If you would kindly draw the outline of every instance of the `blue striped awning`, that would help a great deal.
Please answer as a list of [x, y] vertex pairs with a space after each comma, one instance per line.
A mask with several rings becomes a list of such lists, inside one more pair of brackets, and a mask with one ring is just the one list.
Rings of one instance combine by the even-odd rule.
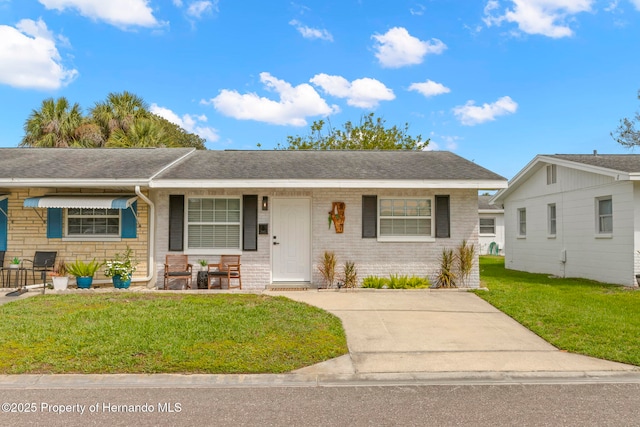
[[26, 198], [23, 205], [24, 207], [43, 208], [87, 208], [106, 209], [128, 209], [136, 200], [138, 196], [132, 195], [65, 195], [58, 194], [54, 195], [48, 195], [37, 197]]

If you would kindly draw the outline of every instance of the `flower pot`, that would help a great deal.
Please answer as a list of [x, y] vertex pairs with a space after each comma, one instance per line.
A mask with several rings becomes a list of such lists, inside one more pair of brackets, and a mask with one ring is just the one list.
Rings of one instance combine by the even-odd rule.
[[90, 288], [92, 284], [93, 278], [92, 276], [86, 276], [82, 277], [76, 277], [76, 283], [78, 288], [82, 289], [86, 289]]
[[115, 288], [126, 289], [128, 289], [130, 285], [131, 281], [131, 276], [122, 277], [119, 275], [115, 275], [112, 277], [112, 281]]
[[19, 269], [20, 265], [18, 264], [10, 264], [9, 267], [11, 269]]
[[68, 286], [68, 283], [69, 277], [65, 276], [53, 276], [52, 278], [54, 291], [55, 290], [66, 290]]

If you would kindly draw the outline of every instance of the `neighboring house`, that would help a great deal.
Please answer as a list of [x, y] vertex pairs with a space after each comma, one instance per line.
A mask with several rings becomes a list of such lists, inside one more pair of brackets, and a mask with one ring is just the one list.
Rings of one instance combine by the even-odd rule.
[[504, 207], [507, 251], [505, 261], [506, 268], [539, 273], [546, 273], [562, 277], [579, 277], [629, 286], [637, 285], [635, 277], [640, 271], [640, 155], [599, 155], [595, 151], [593, 155], [538, 155], [510, 181], [508, 188], [500, 191], [491, 202]]
[[498, 252], [501, 256], [505, 253], [504, 248], [505, 241], [504, 228], [504, 210], [500, 207], [490, 204], [489, 202], [493, 196], [489, 195], [478, 195], [478, 202], [479, 226], [479, 248], [481, 254], [491, 254], [490, 249], [493, 249], [492, 253]]
[[[340, 270], [346, 260], [354, 261], [360, 278], [371, 275], [407, 274], [433, 277], [443, 248], [454, 248], [464, 240], [478, 244], [477, 191], [506, 188], [506, 179], [450, 152], [367, 151], [199, 151], [188, 149], [31, 149], [0, 149], [0, 194], [8, 194], [8, 257], [30, 255], [36, 248], [62, 251], [65, 258], [105, 259], [129, 245], [135, 249], [137, 258], [146, 260], [137, 279], [161, 286], [165, 254], [187, 254], [195, 266], [200, 258], [214, 263], [221, 254], [241, 254], [243, 289], [261, 289], [274, 284], [321, 284], [317, 263], [325, 250], [336, 252]], [[344, 233], [338, 233], [328, 218], [336, 203], [344, 203]], [[95, 212], [90, 204], [91, 197], [105, 192], [114, 209]], [[136, 236], [124, 234], [130, 221], [129, 209], [135, 205]], [[480, 286], [477, 261], [469, 282], [472, 287]], [[46, 203], [54, 193], [60, 206], [52, 207]], [[47, 209], [41, 221], [37, 214], [42, 208], [30, 209], [33, 204]], [[68, 196], [72, 192], [82, 193], [79, 201]], [[114, 225], [112, 230], [100, 228], [98, 224]]]

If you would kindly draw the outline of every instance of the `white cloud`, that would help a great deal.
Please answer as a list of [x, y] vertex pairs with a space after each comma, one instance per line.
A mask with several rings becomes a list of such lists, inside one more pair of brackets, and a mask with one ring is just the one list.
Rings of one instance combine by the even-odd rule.
[[639, 12], [640, 10], [640, 0], [630, 0], [631, 2], [635, 7]]
[[333, 41], [333, 35], [325, 29], [317, 29], [309, 27], [304, 25], [300, 22], [294, 19], [289, 22], [290, 25], [294, 26], [297, 30], [304, 38], [311, 39], [318, 39], [330, 41]]
[[387, 101], [395, 99], [394, 92], [378, 80], [367, 78], [357, 79], [351, 82], [340, 76], [332, 76], [323, 73], [317, 75], [310, 79], [310, 82], [322, 88], [325, 93], [341, 98], [347, 98], [347, 104], [355, 107], [364, 108], [376, 108], [380, 101]]
[[48, 29], [45, 23], [41, 20], [36, 21], [25, 19], [19, 22], [15, 27], [0, 25], [0, 83], [15, 87], [50, 90], [59, 88], [68, 84], [77, 77], [78, 71], [74, 69], [65, 69], [55, 43], [55, 37]]
[[426, 97], [431, 97], [451, 92], [450, 89], [440, 83], [435, 82], [431, 80], [426, 80], [425, 82], [419, 83], [412, 83], [409, 87], [409, 91], [416, 91], [420, 93]]
[[182, 0], [172, 0], [172, 2], [174, 5], [174, 6], [178, 7], [182, 7], [183, 5], [183, 4]]
[[217, 129], [210, 127], [200, 125], [208, 121], [206, 115], [192, 116], [194, 115], [185, 114], [181, 117], [168, 108], [158, 106], [157, 104], [153, 103], [150, 107], [151, 112], [179, 126], [188, 132], [193, 133], [205, 139], [210, 142], [218, 141], [219, 137]]
[[305, 126], [307, 123], [306, 118], [312, 116], [326, 116], [340, 111], [337, 106], [329, 106], [311, 85], [305, 83], [294, 87], [289, 83], [271, 76], [268, 72], [262, 72], [259, 79], [266, 87], [279, 95], [279, 100], [275, 101], [265, 97], [261, 97], [254, 93], [241, 94], [234, 90], [222, 89], [219, 95], [209, 101], [202, 101], [202, 103], [213, 105], [215, 109], [224, 115], [243, 120], [253, 120], [281, 125]]
[[135, 26], [146, 27], [156, 27], [160, 24], [153, 15], [152, 10], [148, 5], [148, 0], [40, 0], [38, 1], [48, 9], [54, 9], [60, 11], [67, 9], [75, 9], [83, 16], [96, 20], [100, 20], [117, 27], [123, 28]]
[[489, 121], [493, 121], [496, 117], [517, 112], [518, 104], [508, 96], [500, 97], [496, 102], [489, 104], [486, 103], [481, 106], [476, 106], [474, 101], [469, 101], [463, 106], [458, 106], [453, 109], [454, 114], [463, 125], [471, 126]]
[[218, 12], [218, 0], [213, 1], [195, 1], [189, 5], [186, 12], [188, 16], [198, 19], [200, 19], [204, 14], [209, 13]]
[[394, 27], [382, 36], [377, 34], [372, 36], [378, 43], [373, 47], [376, 51], [375, 55], [383, 67], [395, 68], [423, 63], [422, 62], [427, 54], [441, 54], [447, 47], [440, 39], [432, 39], [429, 41], [423, 41], [410, 35], [406, 29], [401, 27]]
[[416, 8], [410, 8], [410, 14], [416, 16], [422, 16], [424, 13], [426, 9], [426, 8], [424, 5], [420, 4], [416, 4]]
[[432, 151], [446, 149], [444, 150], [453, 151], [458, 148], [458, 141], [463, 139], [457, 136], [439, 135], [432, 132], [430, 136], [429, 144], [425, 147], [425, 151]]
[[501, 25], [504, 21], [517, 24], [520, 31], [529, 34], [538, 34], [554, 38], [573, 36], [573, 31], [568, 25], [576, 14], [590, 11], [595, 0], [509, 0], [513, 7], [501, 10], [499, 0], [489, 0], [484, 8], [485, 16], [484, 21], [487, 26]]

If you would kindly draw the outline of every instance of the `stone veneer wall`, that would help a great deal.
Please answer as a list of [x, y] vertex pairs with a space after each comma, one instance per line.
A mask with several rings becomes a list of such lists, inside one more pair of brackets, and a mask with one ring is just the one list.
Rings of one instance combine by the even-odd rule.
[[[11, 259], [16, 256], [22, 259], [33, 259], [35, 251], [57, 251], [57, 261], [63, 259], [66, 263], [70, 263], [77, 259], [90, 262], [93, 258], [100, 262], [112, 259], [115, 254], [124, 252], [127, 245], [132, 249], [139, 264], [134, 277], [145, 277], [147, 273], [148, 247], [148, 205], [138, 198], [137, 207], [137, 215], [138, 219], [137, 238], [117, 241], [68, 241], [58, 238], [47, 238], [46, 229], [47, 209], [23, 207], [24, 199], [30, 197], [36, 197], [52, 193], [51, 189], [33, 188], [20, 188], [11, 190], [8, 200], [8, 231], [7, 250], [5, 258], [5, 265]], [[59, 193], [117, 193], [113, 191], [103, 191], [95, 189], [65, 189]], [[103, 275], [101, 269], [95, 277], [95, 281], [110, 280]]]

